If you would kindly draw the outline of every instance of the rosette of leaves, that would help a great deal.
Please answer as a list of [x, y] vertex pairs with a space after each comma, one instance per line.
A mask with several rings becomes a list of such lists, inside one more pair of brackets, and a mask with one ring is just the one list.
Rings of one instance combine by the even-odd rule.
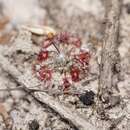
[[34, 70], [37, 78], [43, 82], [45, 87], [46, 86], [49, 87], [54, 85], [61, 86], [63, 90], [68, 90], [71, 86], [75, 86], [76, 84], [82, 80], [87, 76], [89, 63], [90, 59], [90, 52], [83, 48], [84, 45], [79, 37], [74, 35], [67, 32], [62, 32], [55, 34], [49, 33], [43, 41], [42, 46], [41, 44], [41, 49], [36, 59], [36, 63], [34, 66]]

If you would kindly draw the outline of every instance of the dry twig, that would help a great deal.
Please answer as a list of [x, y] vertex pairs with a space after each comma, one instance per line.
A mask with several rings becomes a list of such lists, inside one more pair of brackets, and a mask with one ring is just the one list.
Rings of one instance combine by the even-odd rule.
[[114, 77], [119, 71], [117, 68], [117, 65], [119, 65], [119, 56], [118, 49], [119, 41], [118, 43], [119, 29], [119, 21], [121, 9], [121, 0], [113, 0], [109, 2], [111, 2], [111, 7], [109, 4], [109, 8], [108, 10], [106, 27], [104, 40], [102, 50], [101, 62], [100, 67], [99, 87], [99, 97], [101, 101], [101, 105], [99, 102], [99, 108], [101, 108], [103, 107], [102, 103], [104, 102], [108, 102], [109, 98], [112, 93], [112, 87], [115, 87], [114, 80], [115, 80]]

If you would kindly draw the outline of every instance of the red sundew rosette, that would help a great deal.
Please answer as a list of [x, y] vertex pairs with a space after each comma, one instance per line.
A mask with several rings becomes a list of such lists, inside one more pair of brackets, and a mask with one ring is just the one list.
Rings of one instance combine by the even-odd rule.
[[[81, 49], [80, 50], [82, 43], [79, 37], [73, 35], [67, 32], [61, 32], [61, 33], [53, 35], [54, 34], [48, 34], [43, 42], [43, 44], [41, 48], [41, 50], [37, 56], [37, 62], [36, 66], [40, 66], [39, 67], [38, 69], [35, 69], [37, 74], [37, 76], [42, 82], [51, 81], [53, 82], [55, 77], [54, 78], [53, 73], [59, 73], [59, 71], [59, 70], [55, 68], [58, 68], [59, 64], [62, 71], [60, 74], [63, 76], [62, 81], [59, 81], [59, 86], [63, 85], [63, 90], [66, 89], [68, 89], [71, 85], [71, 83], [76, 83], [81, 81], [86, 74], [86, 70], [88, 67], [90, 58], [90, 53], [84, 50], [83, 52]], [[55, 51], [57, 55], [52, 55], [52, 53], [49, 49], [50, 46], [52, 46], [55, 48], [54, 53]], [[48, 65], [48, 61], [53, 61], [52, 65]], [[69, 76], [67, 78], [66, 74], [66, 72]], [[54, 61], [58, 61], [58, 63], [56, 62]], [[62, 56], [60, 55], [63, 54]], [[55, 84], [54, 82], [53, 84]]]
[[45, 50], [41, 50], [38, 55], [37, 58], [37, 60], [42, 62], [43, 61], [47, 60], [48, 58], [49, 52], [47, 50], [43, 51]]

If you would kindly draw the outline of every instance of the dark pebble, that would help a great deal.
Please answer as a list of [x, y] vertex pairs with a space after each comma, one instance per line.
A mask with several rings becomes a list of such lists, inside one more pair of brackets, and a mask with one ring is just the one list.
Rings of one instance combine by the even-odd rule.
[[79, 100], [85, 105], [92, 105], [94, 103], [94, 99], [95, 93], [92, 91], [86, 91], [86, 93], [81, 95], [80, 94]]
[[38, 121], [34, 119], [35, 120], [33, 120], [28, 124], [29, 126], [29, 130], [39, 130], [39, 125]]

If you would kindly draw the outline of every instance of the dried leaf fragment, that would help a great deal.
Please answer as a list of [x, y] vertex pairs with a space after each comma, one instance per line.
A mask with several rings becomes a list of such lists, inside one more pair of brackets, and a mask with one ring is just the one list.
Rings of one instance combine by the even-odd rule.
[[12, 121], [12, 120], [7, 111], [5, 107], [1, 102], [0, 104], [0, 114], [2, 117], [7, 128], [10, 129], [11, 129], [13, 124]]

